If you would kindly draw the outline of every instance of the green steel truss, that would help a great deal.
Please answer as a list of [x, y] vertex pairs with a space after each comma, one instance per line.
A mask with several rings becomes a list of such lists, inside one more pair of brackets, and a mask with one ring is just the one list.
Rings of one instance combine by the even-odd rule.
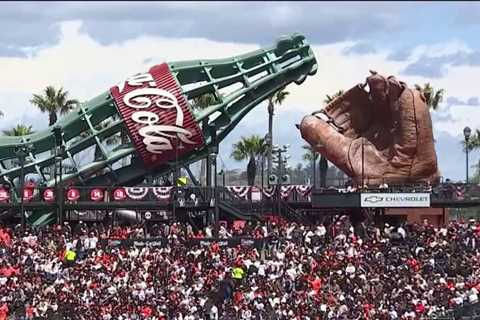
[[[128, 137], [123, 123], [109, 91], [99, 95], [68, 114], [57, 122], [63, 129], [63, 150], [60, 154], [64, 171], [61, 180], [70, 185], [133, 185], [142, 181], [147, 174], [162, 174], [174, 170], [176, 164], [184, 166], [204, 158], [213, 144], [212, 133], [216, 136], [217, 142], [221, 142], [252, 109], [271, 95], [291, 83], [301, 84], [308, 75], [316, 74], [317, 66], [313, 52], [303, 36], [296, 34], [289, 37], [283, 37], [274, 46], [227, 59], [186, 61], [167, 63], [191, 106], [193, 99], [207, 93], [213, 94], [219, 102], [203, 110], [192, 110], [196, 121], [203, 126], [207, 125], [214, 130], [202, 127], [206, 145], [200, 150], [186, 155], [174, 162], [166, 163], [150, 172], [144, 167]], [[24, 137], [0, 137], [0, 176], [13, 185], [18, 185], [21, 170], [16, 151], [20, 147], [28, 145], [32, 147], [25, 161], [24, 172], [27, 176], [33, 174], [46, 186], [54, 186], [54, 176], [53, 172], [56, 150], [53, 128]]]

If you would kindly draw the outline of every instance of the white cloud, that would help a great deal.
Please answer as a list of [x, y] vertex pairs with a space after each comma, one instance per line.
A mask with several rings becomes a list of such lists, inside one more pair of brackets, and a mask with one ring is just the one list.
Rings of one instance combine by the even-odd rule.
[[412, 61], [417, 59], [424, 55], [431, 57], [440, 57], [446, 55], [454, 54], [460, 51], [468, 53], [474, 51], [463, 42], [458, 40], [450, 41], [428, 45], [420, 45], [415, 48], [412, 52], [410, 57], [409, 57]]
[[445, 115], [450, 115], [451, 118], [444, 120], [437, 120], [435, 123], [435, 127], [437, 132], [443, 131], [453, 136], [463, 136], [463, 130], [465, 126], [469, 126], [473, 129], [475, 128], [480, 129], [480, 108], [477, 106], [469, 106], [453, 105], [449, 107], [448, 111], [444, 112]]
[[[0, 107], [6, 115], [2, 122], [1, 128], [6, 128], [19, 121], [31, 121], [39, 117], [45, 120], [32, 122], [36, 128], [40, 128], [39, 123], [46, 123], [46, 119], [28, 103], [32, 93], [40, 92], [47, 85], [62, 86], [70, 91], [71, 95], [81, 100], [92, 98], [108, 89], [119, 81], [134, 73], [148, 69], [153, 64], [168, 61], [190, 60], [228, 57], [258, 49], [257, 45], [250, 44], [218, 42], [204, 39], [176, 39], [156, 37], [141, 37], [120, 43], [103, 45], [95, 41], [88, 35], [79, 32], [81, 25], [80, 20], [61, 23], [62, 34], [59, 43], [51, 47], [38, 49], [35, 55], [24, 58], [11, 57], [7, 58], [0, 58], [0, 69], [2, 73], [0, 80]], [[478, 95], [477, 88], [480, 68], [466, 67], [451, 67], [446, 77], [433, 80], [420, 77], [401, 76], [400, 73], [407, 63], [386, 60], [389, 52], [380, 48], [377, 53], [361, 55], [352, 54], [347, 56], [341, 53], [346, 48], [352, 46], [355, 42], [343, 42], [329, 45], [313, 46], [318, 63], [318, 73], [299, 86], [292, 84], [287, 88], [291, 93], [283, 107], [278, 109], [277, 127], [291, 128], [304, 115], [321, 108], [326, 94], [349, 88], [364, 81], [371, 69], [385, 75], [394, 75], [411, 85], [429, 81], [434, 87], [446, 89], [447, 95], [465, 99]], [[439, 121], [434, 124], [437, 132], [445, 132], [456, 137], [466, 124], [474, 128], [480, 128], [480, 108], [464, 106], [454, 106], [447, 111], [452, 115], [454, 121]], [[408, 60], [413, 60], [424, 53], [451, 53], [470, 50], [465, 44], [456, 41], [432, 46], [418, 46]], [[283, 118], [280, 117], [295, 108], [299, 115], [295, 120], [291, 116]], [[262, 123], [266, 124], [266, 114]], [[152, 61], [145, 65], [144, 60]], [[241, 123], [242, 127], [251, 124]], [[298, 141], [303, 144], [299, 135]], [[265, 109], [263, 105], [257, 107]]]
[[402, 65], [398, 62], [386, 60], [387, 53], [381, 53], [358, 55], [342, 55], [344, 49], [352, 46], [353, 42], [344, 42], [331, 45], [315, 46], [313, 47], [318, 64], [318, 73], [313, 77], [308, 78], [303, 85], [299, 86], [292, 84], [287, 88], [291, 93], [286, 104], [294, 104], [301, 112], [308, 113], [321, 108], [326, 94], [330, 94], [342, 89], [347, 89], [352, 87], [359, 83], [363, 83], [369, 74], [369, 70], [375, 70], [385, 75], [396, 74]]

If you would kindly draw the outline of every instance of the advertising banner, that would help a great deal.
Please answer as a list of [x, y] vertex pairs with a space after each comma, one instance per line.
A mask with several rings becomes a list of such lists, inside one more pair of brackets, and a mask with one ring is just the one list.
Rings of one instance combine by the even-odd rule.
[[398, 207], [402, 208], [411, 207], [430, 207], [430, 193], [361, 193], [361, 207]]
[[[182, 90], [167, 64], [163, 63], [152, 67], [148, 72], [137, 74], [111, 88], [111, 94], [124, 121], [133, 144], [143, 160], [145, 165], [150, 168], [160, 165], [197, 149], [204, 144], [203, 134], [195, 119]], [[175, 148], [177, 144], [181, 144], [181, 148]]]
[[[272, 242], [272, 239], [235, 238], [229, 238], [225, 239], [215, 238], [205, 238], [201, 239], [191, 239], [181, 240], [180, 244], [190, 247], [196, 246], [207, 247], [216, 244], [220, 247], [236, 247], [238, 246], [255, 248], [260, 249], [268, 242]], [[165, 238], [146, 238], [142, 239], [106, 240], [100, 240], [100, 246], [113, 248], [116, 247], [164, 247], [169, 244], [169, 240]], [[278, 241], [278, 239], [273, 239], [274, 241]]]

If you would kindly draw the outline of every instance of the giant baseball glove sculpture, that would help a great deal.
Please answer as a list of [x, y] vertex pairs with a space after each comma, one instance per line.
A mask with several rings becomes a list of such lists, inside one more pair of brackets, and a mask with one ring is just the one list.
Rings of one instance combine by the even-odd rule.
[[[392, 76], [386, 78], [372, 71], [365, 83], [355, 86], [330, 103], [322, 110], [304, 118], [299, 127], [302, 137], [308, 142], [321, 154], [352, 178], [358, 185], [363, 180], [365, 184], [376, 185], [382, 183], [437, 182], [439, 176], [433, 136], [431, 118], [423, 95], [420, 91], [408, 88], [406, 84], [398, 81]], [[364, 90], [368, 87], [370, 92]]]

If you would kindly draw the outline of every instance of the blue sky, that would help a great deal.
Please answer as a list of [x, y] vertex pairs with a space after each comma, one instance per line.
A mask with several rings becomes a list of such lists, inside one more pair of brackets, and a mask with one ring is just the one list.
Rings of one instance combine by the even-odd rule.
[[[480, 129], [480, 110], [478, 82], [480, 78], [480, 3], [462, 2], [189, 2], [94, 2], [1, 2], [0, 8], [0, 58], [0, 108], [6, 115], [0, 123], [1, 130], [19, 122], [32, 124], [38, 131], [46, 126], [46, 117], [29, 105], [30, 96], [49, 84], [63, 86], [81, 100], [92, 98], [127, 76], [164, 61], [227, 57], [270, 45], [281, 35], [297, 32], [304, 33], [314, 49], [319, 65], [319, 72], [300, 86], [292, 85], [287, 88], [292, 93], [277, 113], [274, 140], [292, 145], [292, 164], [301, 161], [301, 137], [291, 134], [293, 125], [305, 115], [322, 107], [324, 95], [363, 82], [370, 68], [386, 75], [393, 75], [409, 84], [430, 82], [434, 87], [446, 89], [446, 97], [439, 110], [432, 115], [437, 142], [436, 146], [442, 175], [454, 179], [465, 179], [464, 156], [459, 143], [464, 125]], [[230, 159], [231, 144], [241, 136], [252, 133], [264, 135], [267, 123], [266, 106], [261, 103], [232, 133], [221, 146], [223, 160], [229, 169], [245, 166]], [[471, 155], [471, 163], [478, 163], [479, 155], [475, 153]]]

